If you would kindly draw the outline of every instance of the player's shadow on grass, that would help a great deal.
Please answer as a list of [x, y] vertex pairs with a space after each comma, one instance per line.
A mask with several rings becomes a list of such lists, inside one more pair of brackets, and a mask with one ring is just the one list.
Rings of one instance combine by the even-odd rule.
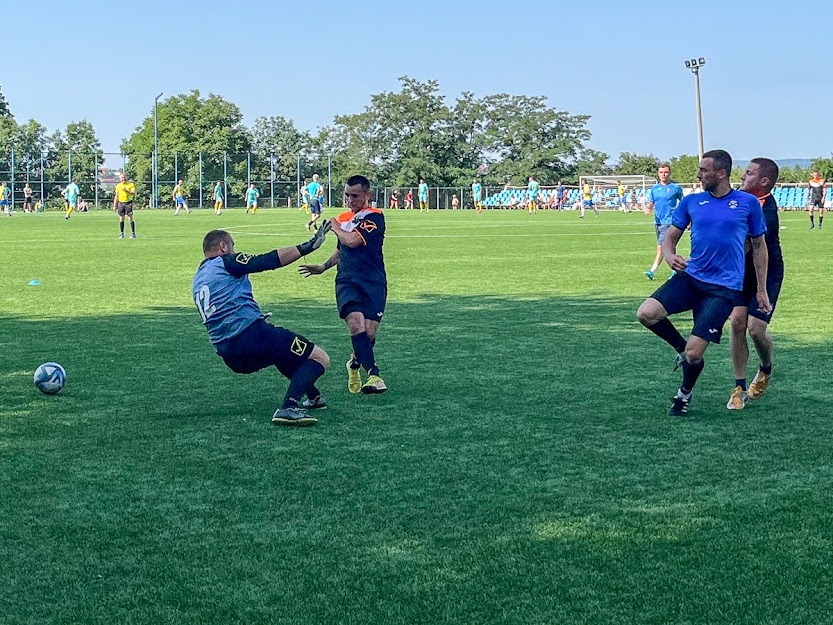
[[[356, 407], [361, 414], [440, 418], [450, 415], [505, 414], [559, 419], [567, 415], [581, 415], [587, 419], [661, 417], [671, 394], [679, 383], [679, 374], [672, 374], [672, 350], [635, 321], [636, 298], [591, 297], [511, 298], [487, 296], [424, 295], [414, 301], [391, 301], [378, 338], [377, 359], [391, 391], [377, 398], [348, 397], [343, 366], [351, 350], [347, 334], [331, 303], [294, 299], [287, 302], [263, 302], [263, 309], [275, 311], [272, 322], [303, 334], [330, 352], [333, 365], [321, 385], [333, 407]], [[4, 367], [0, 379], [0, 416], [24, 414], [44, 404], [31, 384], [31, 373], [40, 362], [53, 360], [65, 365], [69, 379], [65, 396], [56, 400], [84, 411], [137, 411], [140, 417], [187, 417], [238, 414], [263, 415], [286, 388], [273, 372], [240, 377], [227, 370], [211, 348], [194, 309], [171, 307], [124, 315], [54, 319], [0, 318]], [[795, 411], [811, 405], [830, 407], [830, 401], [792, 372], [815, 371], [830, 353], [831, 345], [800, 345], [779, 335], [776, 339], [777, 367], [771, 397], [755, 406], [754, 414], [769, 404]], [[692, 416], [726, 415], [723, 409], [732, 378], [726, 337], [723, 345], [710, 347]], [[690, 329], [690, 318], [677, 321], [684, 334]]]

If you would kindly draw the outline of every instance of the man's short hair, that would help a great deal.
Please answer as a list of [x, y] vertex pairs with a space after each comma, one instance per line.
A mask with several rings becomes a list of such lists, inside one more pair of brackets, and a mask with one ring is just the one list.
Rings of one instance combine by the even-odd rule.
[[351, 186], [360, 185], [365, 192], [369, 192], [370, 188], [370, 184], [369, 180], [365, 177], [361, 175], [354, 175], [349, 178], [346, 183], [347, 186]]
[[671, 169], [670, 164], [666, 162], [664, 162], [660, 164], [657, 169], [668, 168], [670, 172]]
[[724, 170], [728, 177], [731, 173], [733, 164], [732, 157], [724, 150], [718, 149], [716, 150], [711, 150], [703, 154], [703, 158], [711, 158], [714, 162], [716, 170]]
[[233, 240], [230, 233], [224, 230], [212, 230], [206, 234], [203, 240], [203, 253], [205, 254], [217, 250], [221, 242], [226, 242], [230, 244]]
[[780, 172], [778, 165], [771, 159], [762, 157], [752, 158], [750, 162], [754, 164], [758, 165], [759, 177], [767, 177], [770, 181], [769, 190], [774, 186], [778, 179]]

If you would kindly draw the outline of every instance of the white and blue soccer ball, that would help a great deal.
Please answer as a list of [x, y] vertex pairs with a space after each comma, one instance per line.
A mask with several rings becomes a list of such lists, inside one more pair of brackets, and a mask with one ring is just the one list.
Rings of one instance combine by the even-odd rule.
[[45, 394], [51, 395], [58, 393], [64, 388], [67, 377], [65, 369], [60, 364], [52, 362], [48, 362], [39, 366], [34, 373], [34, 381], [36, 388]]

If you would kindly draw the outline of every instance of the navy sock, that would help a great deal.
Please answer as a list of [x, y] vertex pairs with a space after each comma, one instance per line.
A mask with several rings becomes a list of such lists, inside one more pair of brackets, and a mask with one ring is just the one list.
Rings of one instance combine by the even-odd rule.
[[130, 222], [131, 228], [131, 232], [135, 234], [135, 222], [133, 221]]
[[120, 222], [120, 231], [123, 235], [124, 232], [124, 221]]
[[761, 364], [759, 368], [760, 371], [765, 374], [770, 375], [771, 375], [772, 369], [772, 364], [766, 366], [762, 364]]
[[669, 319], [666, 318], [647, 328], [674, 348], [677, 353], [685, 352], [686, 342], [684, 338], [674, 326]]
[[311, 386], [313, 387], [318, 378], [324, 374], [324, 367], [318, 362], [308, 359], [297, 368], [290, 381], [290, 384], [285, 396], [282, 408], [292, 408], [297, 407], [303, 396]]
[[368, 373], [370, 375], [379, 375], [379, 369], [375, 362], [375, 358], [373, 352], [373, 343], [365, 331], [359, 334], [351, 337], [355, 358]]
[[321, 393], [314, 383], [307, 386], [306, 392], [307, 398], [312, 401], [313, 401], [321, 397]]
[[814, 215], [811, 214], [810, 217], [810, 221], [812, 226], [814, 223]]
[[747, 391], [747, 383], [745, 378], [743, 379], [737, 379], [736, 377], [735, 381], [735, 385], [736, 387], [740, 386], [743, 391]]
[[704, 360], [694, 363], [689, 363], [687, 359], [682, 363], [683, 379], [681, 389], [684, 394], [688, 394], [691, 393], [698, 379], [704, 368]]

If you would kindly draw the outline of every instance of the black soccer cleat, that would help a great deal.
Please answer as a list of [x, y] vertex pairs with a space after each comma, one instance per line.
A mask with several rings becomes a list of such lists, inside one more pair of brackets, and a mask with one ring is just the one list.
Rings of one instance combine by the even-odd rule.
[[324, 395], [320, 395], [314, 399], [304, 399], [300, 404], [300, 408], [307, 410], [323, 409], [327, 408], [327, 403], [323, 396]]
[[678, 392], [672, 399], [672, 404], [667, 413], [670, 416], [676, 416], [678, 417], [687, 415], [688, 410], [691, 400], [691, 396], [688, 398], [681, 397]]
[[272, 418], [272, 423], [276, 425], [289, 426], [312, 426], [317, 424], [317, 418], [309, 416], [305, 410], [298, 408], [279, 408], [274, 414]]

